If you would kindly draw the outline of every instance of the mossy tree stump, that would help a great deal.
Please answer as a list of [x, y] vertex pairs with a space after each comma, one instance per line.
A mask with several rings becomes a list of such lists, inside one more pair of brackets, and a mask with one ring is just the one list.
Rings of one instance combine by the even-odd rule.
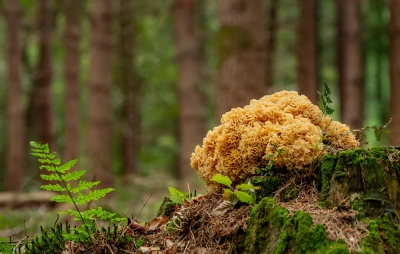
[[[317, 171], [317, 184], [321, 192], [320, 204], [329, 208], [335, 207], [344, 208], [345, 203], [359, 212], [358, 219], [368, 224], [369, 235], [364, 238], [359, 245], [359, 250], [355, 253], [400, 253], [400, 230], [399, 226], [400, 200], [400, 151], [395, 148], [374, 148], [372, 149], [357, 149], [330, 154], [324, 156], [321, 166]], [[299, 211], [288, 217], [288, 211], [278, 205], [270, 198], [257, 197], [262, 200], [252, 209], [247, 232], [241, 243], [237, 245], [239, 253], [349, 253], [345, 242], [341, 240], [334, 242], [328, 239], [323, 224], [313, 225], [311, 217], [303, 211]], [[253, 180], [254, 184], [262, 187], [261, 191], [262, 195], [271, 196], [272, 192], [280, 187], [280, 181], [274, 178], [266, 177], [264, 184], [260, 177]]]
[[376, 218], [386, 213], [391, 214], [398, 222], [400, 211], [400, 188], [399, 184], [400, 170], [400, 151], [394, 148], [374, 148], [372, 149], [357, 149], [340, 152], [334, 155], [326, 155], [323, 159], [322, 166], [320, 170], [322, 193], [322, 198], [328, 207], [340, 207], [346, 198], [350, 200], [350, 204], [357, 210], [369, 218]]

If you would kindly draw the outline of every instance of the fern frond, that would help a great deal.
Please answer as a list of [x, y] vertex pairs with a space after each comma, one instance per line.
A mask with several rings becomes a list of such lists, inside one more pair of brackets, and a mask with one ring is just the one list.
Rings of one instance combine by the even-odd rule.
[[39, 162], [43, 164], [55, 165], [59, 165], [61, 161], [59, 158], [53, 159], [50, 157], [46, 157], [42, 159], [38, 159]]
[[61, 173], [64, 173], [74, 167], [75, 165], [78, 161], [78, 159], [74, 159], [74, 160], [69, 161], [66, 163], [58, 167], [56, 167], [56, 170]]
[[73, 198], [76, 203], [77, 204], [83, 204], [87, 203], [91, 201], [97, 200], [101, 198], [106, 196], [106, 194], [114, 190], [113, 188], [104, 188], [106, 189], [101, 189], [90, 191], [87, 195], [81, 194], [83, 193], [78, 193], [78, 197], [77, 198]]
[[48, 184], [46, 185], [40, 186], [40, 188], [50, 191], [56, 191], [54, 192], [63, 191], [67, 191], [67, 188], [63, 187], [59, 184]]
[[43, 180], [50, 181], [62, 181], [59, 175], [57, 174], [48, 174], [50, 175], [41, 174], [40, 176]]
[[85, 173], [87, 171], [83, 170], [79, 170], [77, 171], [69, 172], [67, 173], [62, 175], [62, 179], [67, 182], [69, 182], [73, 180], [77, 180], [81, 178]]
[[51, 200], [52, 201], [60, 203], [67, 203], [72, 205], [74, 204], [74, 200], [68, 195], [59, 195], [52, 197]]
[[83, 190], [87, 190], [92, 188], [100, 183], [100, 181], [92, 182], [80, 181], [78, 185], [79, 186], [71, 189], [70, 188], [70, 192], [73, 193], [77, 193]]

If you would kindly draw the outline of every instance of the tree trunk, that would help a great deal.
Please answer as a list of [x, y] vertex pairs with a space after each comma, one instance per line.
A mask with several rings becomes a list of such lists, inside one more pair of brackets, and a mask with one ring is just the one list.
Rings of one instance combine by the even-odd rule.
[[66, 51], [65, 58], [64, 74], [66, 85], [66, 90], [65, 99], [66, 103], [65, 118], [65, 132], [66, 130], [65, 142], [64, 161], [68, 161], [79, 157], [79, 119], [80, 107], [79, 103], [80, 95], [79, 75], [80, 59], [79, 45], [81, 29], [80, 20], [81, 22], [81, 11], [83, 6], [81, 1], [70, 0], [66, 0], [65, 3], [66, 27], [64, 38]]
[[364, 99], [363, 76], [362, 51], [361, 45], [362, 41], [361, 28], [361, 4], [360, 0], [353, 0], [349, 1], [343, 0], [337, 0], [338, 26], [337, 39], [338, 37], [338, 57], [339, 79], [340, 95], [341, 117], [341, 122], [349, 125], [351, 129], [358, 129], [363, 127], [363, 120], [364, 116], [363, 111], [363, 97]]
[[111, 96], [110, 92], [111, 84], [112, 36], [112, 0], [95, 0], [92, 12], [92, 30], [90, 50], [89, 90], [89, 131], [88, 146], [89, 158], [89, 170], [92, 180], [97, 180], [101, 181], [100, 188], [113, 186], [113, 174], [111, 166], [111, 100]]
[[277, 0], [270, 0], [267, 9], [267, 49], [266, 53], [267, 53], [266, 57], [267, 61], [266, 74], [267, 72], [266, 84], [267, 88], [271, 88], [273, 86], [274, 76], [273, 70], [274, 65], [273, 64], [275, 49], [277, 27], [277, 23], [278, 21], [277, 16], [279, 1]]
[[390, 0], [389, 3], [391, 14], [389, 29], [390, 41], [390, 55], [389, 53], [390, 61], [391, 96], [390, 103], [390, 116], [392, 119], [390, 126], [390, 132], [391, 130], [389, 141], [390, 145], [400, 145], [400, 91], [400, 2], [396, 0]]
[[218, 15], [220, 26], [218, 37], [218, 63], [219, 73], [217, 89], [217, 105], [216, 116], [218, 120], [226, 112], [236, 107], [240, 107], [248, 104], [251, 99], [256, 99], [266, 95], [267, 91], [266, 83], [267, 77], [266, 40], [263, 4], [261, 0], [219, 0]]
[[121, 124], [122, 144], [122, 163], [124, 178], [126, 180], [131, 176], [137, 173], [137, 158], [139, 149], [140, 141], [140, 101], [139, 97], [140, 89], [134, 66], [135, 50], [135, 44], [134, 1], [128, 0], [120, 0], [119, 13], [119, 45], [117, 69], [117, 81], [124, 95]]
[[5, 3], [5, 12], [7, 27], [7, 54], [8, 72], [7, 115], [7, 146], [5, 182], [5, 190], [10, 191], [17, 191], [22, 189], [22, 185], [25, 168], [25, 158], [26, 146], [24, 112], [22, 102], [22, 92], [20, 80], [21, 51], [19, 41], [20, 21], [19, 23], [20, 13], [20, 9], [18, 1], [14, 0], [7, 0]]
[[195, 29], [194, 0], [175, 0], [173, 8], [176, 50], [176, 59], [178, 67], [178, 96], [180, 112], [179, 117], [179, 139], [180, 143], [179, 164], [179, 173], [178, 177], [182, 187], [188, 183], [192, 183], [193, 171], [190, 166], [190, 157], [196, 145], [200, 144], [206, 132], [205, 100], [199, 77], [199, 49]]
[[299, 94], [305, 95], [316, 105], [318, 101], [317, 93], [318, 87], [317, 52], [317, 41], [316, 24], [317, 2], [316, 0], [300, 0], [300, 21], [298, 29], [297, 46], [298, 61], [297, 72], [297, 84], [299, 88]]
[[[27, 110], [27, 119], [26, 124], [28, 139], [40, 142], [44, 144], [48, 144], [51, 149], [56, 150], [55, 143], [54, 120], [53, 110], [52, 77], [52, 36], [54, 20], [53, 11], [51, 7], [51, 1], [45, 0], [38, 0], [39, 5], [37, 17], [38, 22], [39, 46], [39, 60], [34, 72], [33, 82], [30, 93], [30, 101]], [[32, 172], [35, 179], [42, 182], [42, 180], [39, 176], [39, 171], [37, 162], [28, 157], [28, 169], [34, 169]]]

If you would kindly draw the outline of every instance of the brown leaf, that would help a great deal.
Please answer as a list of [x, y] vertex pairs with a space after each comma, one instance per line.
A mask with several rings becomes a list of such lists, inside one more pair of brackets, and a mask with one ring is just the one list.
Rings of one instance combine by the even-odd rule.
[[143, 226], [138, 222], [134, 220], [131, 220], [129, 217], [128, 220], [128, 224], [129, 228], [130, 228], [135, 231], [143, 234], [144, 233], [150, 230], [149, 227], [145, 226]]
[[154, 230], [158, 228], [166, 222], [168, 221], [168, 216], [164, 215], [157, 217], [153, 219], [150, 223], [150, 229], [153, 230]]

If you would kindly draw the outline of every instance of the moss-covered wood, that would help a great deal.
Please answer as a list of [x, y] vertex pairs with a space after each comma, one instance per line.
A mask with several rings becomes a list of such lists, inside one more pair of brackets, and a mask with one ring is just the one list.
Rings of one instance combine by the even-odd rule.
[[256, 205], [252, 210], [246, 234], [244, 253], [325, 253], [349, 253], [345, 242], [340, 240], [334, 243], [328, 239], [324, 228], [321, 224], [314, 226], [310, 215], [302, 211], [296, 212], [293, 216], [289, 216], [289, 211], [277, 205], [272, 198], [264, 198], [261, 202]]
[[381, 148], [365, 149], [356, 149], [347, 151], [343, 151], [336, 154], [326, 155], [323, 159], [320, 174], [320, 184], [322, 187], [322, 200], [327, 206], [332, 207], [340, 206], [347, 197], [350, 201], [351, 205], [363, 215], [372, 218], [377, 218], [383, 214], [388, 213], [398, 220], [400, 211], [400, 188], [399, 184], [400, 168], [400, 151], [394, 148], [385, 147]]
[[[317, 186], [321, 189], [321, 206], [340, 207], [350, 202], [351, 207], [359, 211], [359, 218], [368, 225], [369, 234], [359, 244], [360, 248], [356, 253], [400, 253], [400, 229], [399, 224], [400, 202], [400, 189], [399, 185], [400, 169], [400, 151], [395, 148], [383, 147], [385, 148], [361, 149], [354, 149], [324, 156], [321, 166], [318, 170]], [[256, 177], [251, 180], [253, 184], [261, 187], [257, 197], [258, 204], [252, 209], [245, 237], [236, 246], [240, 247], [236, 253], [349, 253], [345, 242], [341, 240], [334, 242], [328, 239], [324, 226], [320, 224], [314, 226], [311, 217], [306, 213], [300, 210], [290, 217], [288, 210], [276, 204], [271, 197], [275, 191], [282, 187], [282, 179], [274, 177]]]

